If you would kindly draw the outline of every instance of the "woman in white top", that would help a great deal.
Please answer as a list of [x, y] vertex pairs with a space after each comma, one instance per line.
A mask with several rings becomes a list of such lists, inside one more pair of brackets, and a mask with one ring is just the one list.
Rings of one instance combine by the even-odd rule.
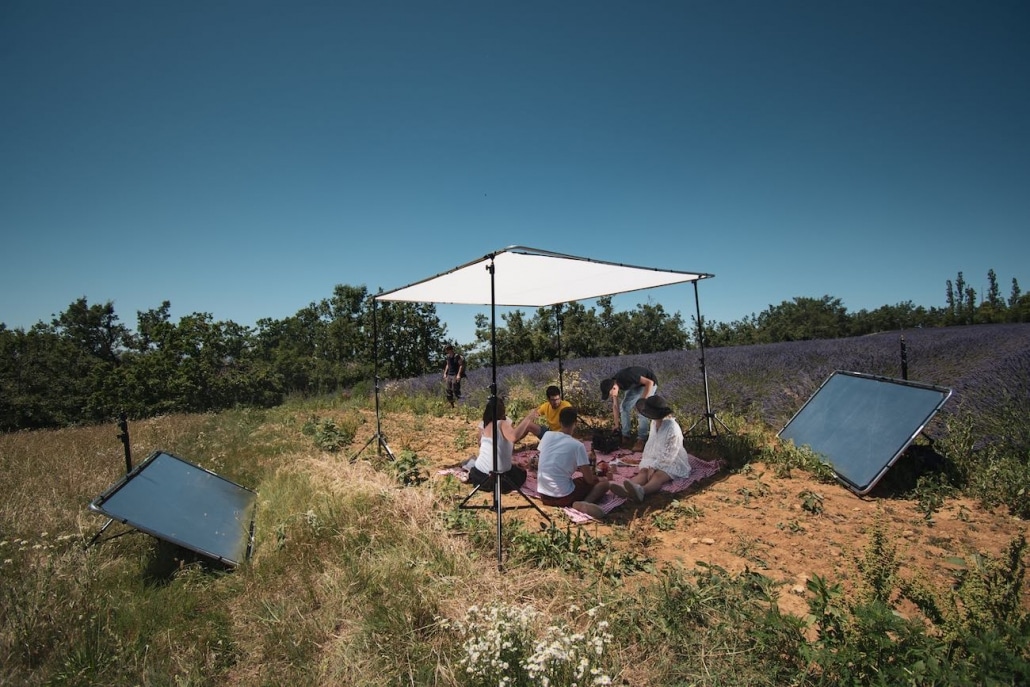
[[532, 416], [527, 416], [516, 428], [507, 417], [504, 402], [499, 397], [487, 401], [480, 431], [480, 449], [474, 465], [469, 470], [469, 482], [488, 490], [495, 488], [492, 474], [494, 469], [493, 438], [494, 418], [497, 417], [496, 426], [500, 437], [497, 448], [497, 474], [501, 475], [501, 493], [507, 493], [520, 487], [526, 482], [527, 472], [520, 467], [512, 464], [513, 444], [527, 435]]
[[636, 401], [636, 409], [640, 415], [649, 419], [651, 427], [643, 452], [638, 473], [621, 484], [613, 484], [609, 487], [615, 493], [642, 503], [645, 496], [659, 491], [662, 485], [672, 480], [689, 476], [691, 469], [683, 440], [683, 433], [677, 421], [671, 416], [672, 410], [661, 395], [654, 396]]

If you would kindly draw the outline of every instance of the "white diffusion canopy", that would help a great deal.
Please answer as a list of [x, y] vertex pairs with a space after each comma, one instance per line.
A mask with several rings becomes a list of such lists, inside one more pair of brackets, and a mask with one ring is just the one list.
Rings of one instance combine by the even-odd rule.
[[[533, 307], [541, 307], [685, 282], [695, 282], [715, 275], [626, 265], [549, 252], [520, 246], [513, 246], [433, 277], [376, 296], [376, 300]], [[491, 268], [494, 272], [491, 284]]]

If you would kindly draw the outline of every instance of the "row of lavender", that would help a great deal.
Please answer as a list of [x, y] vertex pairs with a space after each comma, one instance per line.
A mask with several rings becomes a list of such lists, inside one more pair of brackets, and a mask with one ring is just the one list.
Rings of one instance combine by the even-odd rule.
[[[780, 429], [834, 371], [841, 370], [902, 379], [904, 345], [908, 380], [951, 388], [954, 393], [941, 414], [966, 414], [986, 422], [995, 414], [1025, 408], [1030, 400], [1030, 324], [1001, 324], [909, 330], [850, 338], [706, 349], [705, 362], [712, 408], [717, 413], [728, 413]], [[626, 365], [642, 365], [655, 370], [661, 392], [677, 410], [682, 420], [701, 416], [706, 408], [700, 351], [688, 350], [645, 355], [565, 360], [566, 397], [589, 412], [600, 412], [599, 382]], [[527, 384], [541, 388], [557, 380], [557, 362], [504, 366], [497, 369], [497, 386], [502, 396], [515, 384]], [[438, 374], [388, 384], [389, 394], [441, 394], [442, 380]], [[478, 406], [487, 398], [493, 372], [489, 368], [472, 370], [465, 382], [466, 402]]]

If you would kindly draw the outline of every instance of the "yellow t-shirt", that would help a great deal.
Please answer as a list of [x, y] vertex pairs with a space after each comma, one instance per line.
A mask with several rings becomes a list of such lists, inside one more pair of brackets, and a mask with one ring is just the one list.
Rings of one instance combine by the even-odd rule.
[[540, 416], [546, 419], [548, 430], [557, 431], [561, 428], [559, 416], [561, 411], [566, 408], [572, 407], [571, 403], [563, 399], [555, 409], [548, 400], [538, 407], [537, 411]]

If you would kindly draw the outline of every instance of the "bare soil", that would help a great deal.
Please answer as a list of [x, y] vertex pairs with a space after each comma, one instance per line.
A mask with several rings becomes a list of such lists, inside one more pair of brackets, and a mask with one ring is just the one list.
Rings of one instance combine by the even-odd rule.
[[[659, 564], [676, 562], [691, 568], [701, 561], [738, 574], [746, 569], [760, 573], [780, 583], [780, 610], [797, 615], [807, 614], [806, 582], [816, 574], [852, 590], [859, 580], [858, 565], [868, 545], [874, 524], [882, 523], [896, 546], [903, 578], [921, 577], [943, 592], [954, 583], [958, 569], [976, 553], [999, 556], [1016, 535], [1027, 532], [1027, 523], [1007, 514], [1004, 509], [987, 510], [968, 498], [949, 498], [928, 520], [917, 501], [896, 497], [858, 496], [841, 484], [821, 482], [797, 469], [785, 478], [763, 463], [752, 463], [741, 471], [722, 470], [719, 475], [685, 494], [654, 494], [642, 504], [623, 504], [605, 522], [582, 525], [592, 535], [605, 537], [615, 546], [650, 556]], [[457, 415], [435, 418], [400, 413], [381, 417], [382, 434], [395, 455], [409, 449], [429, 465], [430, 479], [444, 479], [437, 471], [457, 465], [476, 452], [476, 426]], [[539, 514], [518, 494], [505, 495], [503, 517], [541, 522]], [[672, 530], [660, 530], [654, 518], [681, 511], [672, 501], [690, 506], [691, 517], [680, 516]], [[354, 442], [360, 448], [376, 428], [373, 415]], [[803, 493], [821, 496], [821, 512], [805, 509]], [[558, 523], [566, 522], [559, 509], [542, 507]], [[535, 438], [529, 437], [515, 449], [535, 447]], [[1030, 593], [1024, 588], [1024, 604], [1030, 609]], [[485, 517], [495, 517], [492, 511], [482, 511]], [[701, 455], [704, 460], [715, 459], [715, 455]]]

